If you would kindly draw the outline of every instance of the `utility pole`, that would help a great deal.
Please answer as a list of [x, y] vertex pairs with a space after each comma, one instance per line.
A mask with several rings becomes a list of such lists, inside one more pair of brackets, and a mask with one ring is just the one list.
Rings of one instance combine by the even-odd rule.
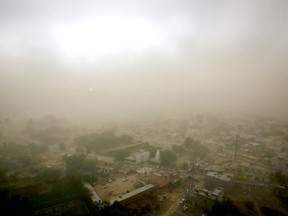
[[238, 150], [239, 144], [239, 134], [237, 133], [235, 133], [235, 147], [234, 160], [236, 163]]
[[192, 155], [191, 155], [189, 167], [191, 175], [192, 181], [192, 183], [190, 189], [192, 189], [193, 192], [195, 188], [195, 182], [194, 184], [195, 178], [195, 158], [194, 151], [192, 151]]

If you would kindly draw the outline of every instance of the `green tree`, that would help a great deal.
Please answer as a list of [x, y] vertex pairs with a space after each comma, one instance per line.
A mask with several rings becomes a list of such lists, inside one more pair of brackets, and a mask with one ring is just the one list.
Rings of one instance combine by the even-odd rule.
[[97, 179], [96, 170], [96, 160], [88, 159], [83, 155], [73, 155], [71, 156], [65, 157], [64, 159], [66, 163], [66, 175], [70, 180], [75, 181], [85, 180], [88, 181], [94, 181]]
[[33, 157], [31, 157], [31, 155], [26, 154], [28, 153], [21, 153], [23, 154], [19, 154], [17, 158], [17, 162], [23, 165], [24, 166], [29, 166], [37, 164], [38, 162], [37, 158]]
[[108, 201], [104, 201], [106, 200], [98, 202], [95, 205], [96, 209], [98, 213], [97, 215], [104, 216], [108, 215], [113, 216], [127, 216], [129, 215], [125, 212], [125, 208], [118, 202], [116, 202], [112, 204]]
[[168, 167], [174, 166], [177, 158], [176, 154], [172, 151], [168, 150], [165, 150], [160, 153], [161, 157], [160, 160], [161, 158], [161, 164]]
[[196, 156], [201, 158], [205, 157], [208, 153], [209, 151], [207, 147], [202, 145], [201, 143], [189, 137], [187, 137], [184, 141], [184, 142], [183, 146], [189, 151], [193, 151], [195, 155]]
[[133, 138], [131, 136], [127, 135], [116, 136], [115, 132], [113, 131], [107, 131], [100, 134], [95, 133], [91, 134], [83, 135], [76, 138], [75, 142], [77, 145], [85, 148], [86, 152], [91, 152], [97, 150], [101, 148], [102, 149], [109, 147], [116, 147], [120, 145], [126, 144], [130, 144], [133, 142]]
[[232, 200], [228, 198], [229, 199], [224, 199], [223, 202], [220, 203], [218, 202], [213, 205], [212, 210], [208, 215], [214, 216], [215, 215], [219, 215], [228, 216], [232, 215], [239, 216], [243, 216], [243, 215], [240, 210], [237, 207]]
[[275, 181], [280, 185], [287, 187], [288, 187], [288, 176], [282, 173], [282, 171], [277, 171], [276, 173], [275, 171], [274, 177]]
[[46, 168], [48, 169], [44, 169], [36, 176], [38, 177], [36, 177], [39, 182], [48, 182], [48, 183], [52, 182], [56, 182], [60, 179], [61, 175], [61, 171], [59, 169], [51, 168]]
[[172, 145], [172, 150], [177, 153], [182, 155], [186, 153], [187, 152], [183, 147], [182, 145]]

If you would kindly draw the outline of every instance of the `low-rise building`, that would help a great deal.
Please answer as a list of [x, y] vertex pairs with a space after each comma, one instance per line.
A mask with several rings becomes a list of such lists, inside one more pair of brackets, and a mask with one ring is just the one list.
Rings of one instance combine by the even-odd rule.
[[168, 185], [170, 183], [170, 179], [168, 175], [160, 174], [162, 173], [154, 172], [156, 173], [152, 173], [149, 178], [149, 182], [154, 183], [152, 184], [156, 184], [160, 187], [162, 187]]
[[227, 173], [209, 172], [208, 172], [205, 177], [205, 185], [208, 189], [212, 189], [218, 187], [224, 188], [226, 190], [224, 191], [229, 191], [231, 189], [232, 185], [232, 180], [234, 176], [233, 174]]
[[153, 168], [145, 167], [143, 167], [136, 170], [136, 171], [140, 177], [150, 176], [153, 171]]
[[217, 202], [221, 202], [223, 201], [224, 193], [224, 189], [220, 187], [218, 187], [213, 190], [209, 190], [204, 188], [195, 189], [195, 194], [196, 196], [195, 203], [198, 207], [209, 211], [210, 213], [214, 204], [215, 205]]
[[138, 164], [149, 160], [150, 158], [150, 153], [149, 151], [139, 150], [139, 151], [132, 153], [131, 156], [127, 157], [126, 156], [126, 160], [133, 163], [137, 163]]
[[97, 162], [97, 168], [101, 170], [106, 173], [110, 173], [114, 171], [115, 168], [117, 168], [117, 164], [114, 159], [114, 158], [106, 156], [98, 155], [96, 156]]

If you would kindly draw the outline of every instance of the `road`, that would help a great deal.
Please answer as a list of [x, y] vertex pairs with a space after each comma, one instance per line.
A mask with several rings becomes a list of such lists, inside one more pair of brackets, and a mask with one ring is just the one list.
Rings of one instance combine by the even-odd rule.
[[180, 204], [179, 199], [181, 198], [179, 197], [180, 198], [176, 200], [164, 214], [161, 215], [164, 216], [172, 216], [173, 214], [178, 208]]

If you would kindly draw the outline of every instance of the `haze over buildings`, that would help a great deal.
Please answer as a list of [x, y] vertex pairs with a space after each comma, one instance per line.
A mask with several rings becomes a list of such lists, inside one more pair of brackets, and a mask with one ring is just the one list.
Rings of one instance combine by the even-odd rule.
[[49, 114], [53, 114], [82, 121], [95, 121], [137, 119], [158, 115], [182, 116], [195, 112], [214, 112], [238, 114], [267, 115], [287, 118], [288, 102], [288, 68], [287, 64], [288, 48], [288, 4], [287, 0], [201, 1], [104, 1], [50, 0], [46, 1], [26, 0], [21, 1], [11, 0], [1, 0], [0, 5], [0, 108], [1, 117], [23, 118]]

